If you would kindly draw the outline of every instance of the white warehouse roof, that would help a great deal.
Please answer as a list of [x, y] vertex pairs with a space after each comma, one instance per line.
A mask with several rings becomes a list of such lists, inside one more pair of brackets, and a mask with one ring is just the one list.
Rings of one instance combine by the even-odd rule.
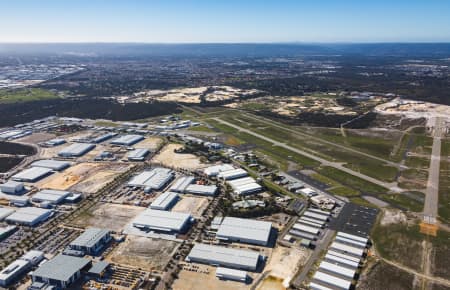
[[313, 227], [301, 224], [294, 224], [293, 229], [304, 232], [311, 234], [316, 235], [320, 232], [320, 229], [316, 227]]
[[230, 180], [242, 177], [248, 176], [248, 172], [241, 168], [237, 168], [239, 169], [234, 169], [223, 171], [218, 174], [218, 177], [223, 179], [226, 180]]
[[58, 152], [58, 155], [62, 157], [78, 157], [83, 155], [95, 148], [96, 144], [80, 143], [74, 143]]
[[219, 239], [225, 240], [240, 241], [240, 242], [258, 244], [267, 245], [271, 233], [272, 225], [270, 222], [260, 221], [248, 219], [231, 217], [225, 217], [218, 230], [216, 236]]
[[31, 164], [32, 167], [41, 167], [48, 168], [54, 170], [60, 171], [70, 166], [71, 164], [68, 162], [64, 161], [60, 161], [56, 160], [46, 159], [47, 160], [42, 160], [36, 161]]
[[112, 144], [126, 146], [130, 146], [144, 139], [144, 137], [140, 135], [124, 135], [115, 139], [110, 142]]
[[191, 194], [205, 195], [209, 196], [213, 196], [216, 194], [217, 190], [217, 186], [215, 185], [205, 185], [191, 184], [186, 187], [185, 192]]
[[149, 171], [145, 171], [135, 176], [129, 181], [128, 186], [147, 187], [158, 190], [162, 188], [165, 185], [173, 178], [174, 174], [172, 170], [165, 168], [155, 168]]
[[355, 235], [342, 232], [338, 232], [337, 235], [338, 236], [344, 237], [350, 239], [361, 242], [367, 244], [368, 242], [368, 238], [360, 237]]
[[48, 168], [38, 167], [33, 167], [26, 169], [11, 177], [14, 181], [33, 182], [38, 180], [46, 176], [52, 172], [52, 170]]
[[15, 210], [11, 208], [8, 208], [0, 207], [0, 221], [4, 220], [7, 217], [15, 212]]
[[89, 248], [93, 247], [107, 235], [109, 234], [109, 230], [105, 229], [97, 228], [87, 228], [83, 233], [70, 243], [71, 248], [72, 247], [84, 247]]
[[204, 172], [207, 176], [214, 177], [212, 176], [217, 176], [220, 172], [234, 169], [234, 167], [230, 164], [220, 164], [222, 165], [217, 165], [209, 167], [208, 166], [205, 170], [204, 168]]
[[185, 191], [186, 187], [193, 183], [195, 180], [195, 178], [191, 176], [183, 176], [176, 179], [176, 180], [172, 185], [170, 188], [170, 191], [182, 193]]
[[177, 201], [179, 197], [177, 193], [171, 192], [165, 192], [161, 194], [151, 203], [150, 207], [151, 209], [160, 210], [167, 210], [174, 205]]
[[10, 215], [6, 218], [6, 221], [13, 223], [17, 223], [21, 224], [30, 225], [32, 226], [40, 222], [45, 220], [51, 215], [52, 211], [53, 210], [41, 209], [43, 208], [29, 207], [23, 207], [25, 208], [21, 208], [14, 213]]
[[211, 245], [203, 244], [195, 244], [186, 259], [186, 261], [190, 262], [207, 263], [205, 264], [217, 265], [232, 268], [251, 270], [253, 271], [257, 269], [257, 267], [260, 257], [259, 253], [254, 251], [229, 248]]
[[324, 273], [320, 271], [318, 271], [314, 274], [313, 279], [326, 284], [342, 289], [350, 289], [351, 285], [351, 281], [350, 281], [343, 279]]
[[351, 280], [353, 279], [356, 272], [355, 269], [351, 269], [334, 264], [326, 261], [322, 261], [319, 266], [319, 269], [321, 269], [327, 272], [329, 272], [337, 274], [347, 278]]
[[141, 161], [145, 159], [145, 157], [151, 152], [147, 149], [143, 148], [137, 148], [139, 149], [135, 149], [129, 152], [128, 151], [127, 157], [129, 160], [136, 161]]
[[57, 204], [61, 203], [64, 199], [70, 195], [71, 193], [67, 191], [57, 190], [53, 190], [45, 189], [38, 192], [32, 196], [32, 201], [39, 202], [45, 202], [45, 201], [49, 202], [53, 204]]
[[140, 228], [146, 228], [154, 230], [169, 232], [179, 232], [183, 231], [188, 224], [192, 217], [189, 214], [183, 213], [165, 211], [149, 209], [146, 209], [133, 220], [133, 226]]
[[233, 269], [222, 267], [217, 267], [216, 270], [216, 277], [223, 279], [229, 279], [245, 282], [247, 278], [247, 272], [245, 271]]
[[346, 245], [341, 243], [335, 242], [333, 242], [330, 247], [330, 249], [334, 249], [333, 250], [345, 253], [352, 255], [356, 257], [361, 257], [364, 253], [364, 249], [354, 247]]

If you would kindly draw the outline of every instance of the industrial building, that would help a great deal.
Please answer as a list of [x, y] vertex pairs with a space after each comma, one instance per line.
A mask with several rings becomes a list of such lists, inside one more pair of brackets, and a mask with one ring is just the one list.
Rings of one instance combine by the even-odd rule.
[[337, 235], [337, 237], [341, 237], [353, 240], [361, 243], [365, 245], [367, 245], [370, 239], [362, 237], [351, 234], [346, 233], [342, 232], [338, 232]]
[[38, 167], [31, 167], [20, 172], [13, 176], [12, 175], [12, 180], [22, 182], [35, 182], [47, 176], [52, 173], [52, 170], [48, 168]]
[[355, 257], [360, 258], [362, 257], [365, 251], [365, 249], [358, 248], [340, 243], [335, 241], [331, 244], [330, 249], [334, 250], [338, 252], [344, 253]]
[[340, 243], [347, 244], [347, 245], [362, 249], [366, 248], [367, 244], [362, 242], [356, 241], [355, 240], [344, 237], [337, 235], [335, 238], [336, 241]]
[[57, 288], [62, 289], [66, 288], [79, 278], [81, 275], [81, 271], [87, 269], [91, 264], [91, 260], [83, 258], [64, 255], [59, 254], [52, 259], [44, 263], [37, 269], [31, 274], [32, 280], [34, 282], [40, 282], [48, 284]]
[[173, 192], [184, 193], [187, 187], [195, 181], [195, 178], [191, 176], [182, 176], [178, 178], [177, 178], [170, 188], [169, 190]]
[[217, 165], [205, 168], [203, 173], [209, 177], [215, 177], [220, 173], [224, 171], [226, 171], [236, 169], [230, 164], [220, 164], [222, 165]]
[[298, 224], [294, 224], [292, 228], [295, 230], [303, 232], [314, 235], [318, 235], [320, 232], [320, 228], [309, 226], [296, 223]]
[[144, 137], [140, 135], [123, 135], [111, 141], [110, 143], [114, 145], [125, 146], [130, 146], [135, 144], [144, 139]]
[[22, 194], [26, 191], [23, 183], [21, 182], [14, 181], [10, 180], [0, 185], [0, 191], [7, 194]]
[[262, 186], [258, 184], [254, 178], [250, 177], [243, 177], [245, 178], [241, 178], [233, 180], [228, 181], [228, 183], [232, 188], [234, 193], [238, 195], [245, 195], [252, 194], [258, 192], [262, 190]]
[[99, 252], [111, 239], [110, 231], [105, 229], [95, 228], [88, 228], [79, 236], [69, 244], [69, 248], [72, 250], [82, 251], [86, 254], [93, 255], [97, 255]]
[[47, 160], [42, 160], [36, 161], [31, 164], [31, 167], [41, 167], [50, 169], [56, 171], [61, 171], [67, 168], [72, 164], [70, 163], [65, 161], [61, 161], [57, 160], [45, 159]]
[[218, 229], [216, 236], [217, 239], [221, 240], [225, 240], [266, 246], [268, 244], [272, 228], [272, 224], [268, 222], [240, 218], [230, 217], [225, 217]]
[[133, 226], [139, 228], [163, 232], [172, 233], [181, 233], [185, 232], [188, 228], [193, 219], [189, 214], [183, 213], [165, 211], [150, 209], [146, 209], [135, 218], [133, 222]]
[[294, 230], [296, 229], [291, 229], [290, 231], [289, 229], [289, 234], [291, 234], [293, 236], [312, 241], [317, 239], [317, 236], [312, 234], [307, 233], [302, 231]]
[[139, 148], [141, 149], [135, 149], [129, 152], [128, 151], [127, 158], [130, 161], [141, 161], [145, 160], [146, 156], [151, 152], [147, 149]]
[[145, 171], [135, 176], [128, 182], [128, 186], [146, 188], [153, 190], [160, 190], [165, 186], [173, 179], [175, 174], [172, 170], [166, 168], [162, 168], [158, 167], [153, 169], [149, 171]]
[[217, 267], [216, 270], [216, 277], [223, 280], [230, 280], [242, 282], [246, 283], [248, 277], [247, 272], [240, 270], [233, 269], [221, 267]]
[[47, 141], [42, 144], [45, 146], [52, 147], [64, 144], [67, 142], [63, 139], [59, 138], [54, 138], [56, 139], [52, 139]]
[[217, 186], [215, 185], [205, 185], [191, 184], [187, 186], [185, 190], [185, 193], [197, 195], [213, 196], [216, 194], [217, 190]]
[[303, 216], [322, 221], [328, 221], [329, 217], [324, 215], [312, 212], [308, 210], [303, 214]]
[[341, 276], [351, 280], [353, 280], [354, 277], [356, 273], [355, 269], [350, 269], [346, 267], [340, 266], [326, 261], [322, 261], [319, 266], [319, 269], [325, 272], [327, 272]]
[[339, 289], [346, 290], [350, 289], [351, 285], [352, 285], [351, 281], [333, 276], [320, 271], [318, 271], [314, 274], [313, 278], [313, 282], [326, 286], [333, 287], [332, 289]]
[[168, 210], [175, 205], [179, 198], [178, 194], [173, 192], [165, 192], [161, 194], [151, 203], [150, 207], [151, 209], [160, 210]]
[[95, 144], [83, 143], [74, 143], [58, 152], [58, 156], [62, 157], [69, 158], [79, 157], [87, 153], [96, 147], [96, 145]]
[[0, 272], [0, 286], [5, 287], [17, 281], [29, 271], [30, 271], [32, 266], [36, 265], [44, 259], [44, 255], [43, 252], [33, 250], [26, 253], [21, 257], [10, 264]]
[[319, 220], [303, 216], [298, 219], [298, 222], [310, 222], [315, 224], [320, 227], [323, 227], [326, 223], [326, 221]]
[[8, 208], [0, 207], [0, 221], [2, 221], [7, 217], [15, 212], [15, 210], [10, 208]]
[[59, 204], [63, 202], [67, 197], [71, 195], [71, 193], [67, 191], [57, 190], [53, 190], [45, 189], [38, 192], [32, 196], [32, 201], [35, 202], [47, 202], [51, 204]]
[[353, 269], [357, 269], [359, 266], [359, 261], [353, 261], [346, 258], [339, 257], [331, 254], [332, 253], [327, 252], [327, 253], [325, 256], [325, 260], [336, 264], [343, 265], [344, 265], [349, 268]]
[[45, 209], [33, 207], [26, 207], [19, 209], [10, 215], [6, 219], [6, 221], [13, 224], [20, 224], [29, 226], [33, 226], [48, 219], [52, 214], [52, 210]]
[[223, 171], [222, 171], [216, 176], [219, 178], [225, 180], [231, 180], [239, 178], [248, 176], [248, 172], [241, 168], [237, 168], [239, 169], [234, 169]]
[[92, 139], [91, 138], [91, 142], [97, 144], [107, 140], [117, 135], [117, 133], [107, 133], [96, 137]]
[[186, 261], [190, 262], [221, 266], [230, 268], [247, 270], [254, 271], [257, 269], [260, 258], [259, 253], [254, 251], [248, 250], [235, 249], [211, 245], [205, 244], [195, 244], [186, 259]]

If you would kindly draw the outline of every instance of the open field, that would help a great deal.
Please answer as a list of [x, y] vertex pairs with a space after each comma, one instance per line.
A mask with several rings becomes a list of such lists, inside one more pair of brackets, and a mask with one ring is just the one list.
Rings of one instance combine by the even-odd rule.
[[129, 235], [124, 242], [119, 245], [111, 254], [108, 258], [111, 262], [118, 263], [143, 269], [147, 271], [153, 271], [155, 270], [162, 271], [178, 247], [180, 243], [161, 239], [156, 239]]
[[366, 290], [376, 290], [380, 289], [389, 290], [403, 290], [420, 289], [418, 285], [414, 285], [414, 275], [408, 273], [386, 263], [382, 262], [373, 262], [361, 277], [358, 283], [357, 289]]
[[202, 215], [208, 204], [209, 203], [208, 198], [204, 197], [199, 197], [184, 195], [183, 194], [181, 198], [172, 209], [171, 211], [177, 212], [188, 213], [192, 215], [193, 217], [198, 218], [202, 217]]
[[191, 169], [193, 170], [206, 167], [207, 165], [202, 163], [198, 157], [192, 154], [183, 154], [175, 153], [174, 150], [184, 147], [180, 144], [168, 144], [151, 160], [156, 162], [168, 167], [175, 168], [180, 168]]
[[289, 248], [278, 245], [272, 252], [268, 263], [265, 268], [265, 273], [270, 271], [270, 275], [276, 277], [289, 280], [294, 277], [300, 266], [304, 265], [309, 255], [308, 251], [303, 248]]
[[239, 282], [224, 280], [220, 280], [215, 277], [215, 267], [203, 265], [198, 264], [199, 268], [206, 273], [201, 273], [193, 271], [184, 270], [180, 271], [178, 277], [173, 284], [172, 287], [175, 290], [182, 290], [205, 289], [236, 290], [246, 290], [250, 289], [250, 285]]
[[450, 139], [442, 140], [441, 154], [440, 173], [439, 182], [440, 180], [439, 187], [439, 214], [441, 219], [446, 222], [450, 224], [450, 158], [449, 160], [450, 152]]
[[81, 163], [70, 167], [62, 172], [58, 172], [43, 180], [37, 183], [37, 187], [42, 188], [54, 189], [59, 190], [66, 190], [87, 178], [97, 171], [99, 165], [94, 163]]
[[403, 194], [383, 194], [378, 197], [379, 198], [389, 203], [397, 206], [405, 210], [407, 210], [415, 212], [419, 212], [423, 211], [424, 203], [408, 196]]
[[162, 144], [163, 143], [163, 139], [159, 137], [148, 137], [133, 146], [136, 148], [143, 148], [153, 151], [157, 150]]
[[35, 88], [27, 88], [29, 89], [9, 90], [3, 90], [5, 89], [0, 90], [0, 104], [12, 103], [25, 102], [36, 101], [50, 99], [55, 99], [60, 97], [52, 92], [47, 90]]
[[100, 189], [109, 182], [113, 180], [117, 176], [121, 173], [128, 170], [130, 167], [130, 165], [122, 164], [113, 164], [115, 165], [102, 166], [102, 168], [86, 179], [79, 183], [74, 186], [73, 190], [79, 191], [87, 193], [94, 193]]
[[112, 230], [112, 231], [121, 232], [126, 225], [131, 222], [131, 220], [145, 209], [144, 207], [138, 207], [127, 205], [123, 205], [106, 203], [102, 203], [90, 210], [79, 216], [73, 223], [73, 224], [84, 227], [88, 227], [91, 226], [104, 228]]

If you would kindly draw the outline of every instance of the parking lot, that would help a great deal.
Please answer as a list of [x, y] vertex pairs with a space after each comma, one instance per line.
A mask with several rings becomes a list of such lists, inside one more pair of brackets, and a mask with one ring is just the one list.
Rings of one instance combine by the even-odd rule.
[[351, 203], [347, 203], [342, 209], [340, 214], [335, 220], [334, 218], [329, 228], [339, 231], [360, 236], [369, 236], [370, 232], [375, 221], [379, 210], [375, 208], [370, 208], [358, 205]]

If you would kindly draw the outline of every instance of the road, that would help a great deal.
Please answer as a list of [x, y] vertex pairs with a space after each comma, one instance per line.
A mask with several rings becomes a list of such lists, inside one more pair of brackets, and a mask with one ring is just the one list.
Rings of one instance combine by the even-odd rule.
[[381, 181], [358, 172], [352, 170], [343, 166], [343, 164], [338, 162], [332, 162], [320, 157], [314, 155], [307, 152], [270, 138], [258, 133], [254, 132], [250, 130], [236, 125], [227, 121], [223, 120], [219, 118], [211, 118], [214, 120], [221, 123], [234, 128], [238, 130], [254, 136], [261, 139], [271, 143], [276, 146], [278, 146], [299, 154], [305, 156], [309, 158], [317, 161], [326, 166], [329, 166], [352, 175], [362, 179], [397, 192], [399, 189], [396, 182], [389, 183]]
[[346, 151], [350, 152], [355, 153], [362, 156], [380, 161], [385, 163], [391, 166], [399, 168], [408, 168], [408, 167], [386, 159], [366, 153], [343, 145], [325, 140], [306, 133], [299, 132], [295, 130], [291, 129], [286, 126], [283, 126], [273, 121], [258, 117], [248, 114], [244, 114], [245, 116], [258, 121], [263, 122], [272, 126], [294, 134], [300, 136], [310, 139], [313, 139], [324, 144], [339, 148]]
[[424, 211], [424, 215], [425, 221], [431, 223], [435, 223], [438, 215], [438, 202], [439, 180], [440, 163], [441, 153], [441, 139], [444, 129], [444, 123], [442, 119], [436, 116], [433, 132], [433, 143], [430, 163], [428, 177], [425, 200]]

